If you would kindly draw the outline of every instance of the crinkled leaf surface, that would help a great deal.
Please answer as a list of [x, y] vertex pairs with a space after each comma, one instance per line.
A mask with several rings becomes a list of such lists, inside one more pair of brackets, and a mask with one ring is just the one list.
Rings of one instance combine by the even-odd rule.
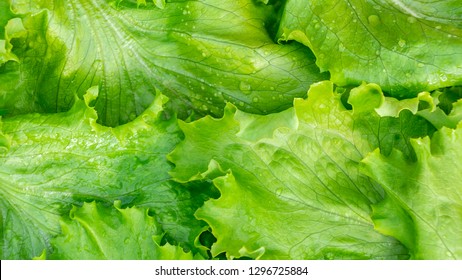
[[456, 129], [443, 128], [434, 134], [432, 138], [417, 139], [412, 141], [418, 160], [414, 162], [407, 161], [400, 152], [395, 151], [388, 157], [383, 156], [377, 151], [369, 155], [363, 162], [364, 172], [383, 186], [387, 194], [386, 200], [374, 207], [374, 222], [377, 230], [398, 239], [410, 249], [411, 257], [415, 259], [462, 259], [462, 180], [461, 176], [462, 164], [460, 160], [462, 156], [462, 128], [460, 124]]
[[[1, 44], [1, 40], [4, 40], [5, 38], [5, 32], [4, 27], [6, 26], [7, 22], [12, 16], [12, 14], [10, 10], [10, 6], [8, 2], [9, 1], [3, 1], [1, 2], [0, 3], [0, 46]], [[1, 54], [1, 50], [0, 48], [0, 52]], [[2, 62], [0, 59], [0, 63]]]
[[407, 0], [401, 1], [399, 0], [383, 1], [381, 4], [385, 6], [391, 7], [404, 13], [412, 15], [418, 18], [427, 19], [432, 21], [444, 23], [457, 26], [458, 27], [462, 27], [462, 8], [457, 0], [438, 1], [426, 0]]
[[113, 207], [106, 207], [94, 202], [85, 204], [81, 207], [73, 207], [68, 218], [61, 220], [62, 234], [52, 240], [53, 252], [48, 258], [53, 259], [67, 259], [90, 260], [99, 259], [114, 260], [123, 259], [127, 260], [166, 259], [192, 259], [192, 253], [184, 253], [182, 248], [167, 244], [163, 246], [159, 245], [162, 238], [159, 225], [154, 218], [148, 215], [148, 208], [120, 208], [120, 201], [116, 202]]
[[[410, 154], [406, 147], [409, 140], [406, 125], [399, 122], [405, 117], [393, 118], [389, 117], [381, 118], [374, 109], [380, 106], [383, 95], [377, 85], [364, 85], [354, 90], [350, 99], [354, 110], [346, 110], [340, 100], [340, 95], [334, 93], [330, 81], [312, 85], [307, 100], [296, 99], [294, 109], [273, 115], [259, 116], [242, 113], [229, 105], [222, 119], [205, 118], [192, 123], [180, 125], [186, 137], [168, 157], [176, 166], [171, 173], [176, 180], [184, 181], [208, 178], [213, 179], [222, 196], [218, 199], [208, 201], [196, 213], [197, 217], [208, 222], [217, 241], [212, 248], [214, 255], [225, 251], [229, 257], [248, 256], [265, 259], [336, 259], [401, 258], [406, 257], [406, 251], [397, 241], [375, 232], [370, 215], [370, 205], [383, 199], [383, 190], [359, 172], [359, 163], [365, 155], [377, 147], [398, 147]], [[428, 122], [414, 116], [422, 134], [429, 133]], [[361, 102], [367, 100], [374, 102]]]
[[0, 90], [0, 108], [10, 115], [27, 112], [55, 112], [69, 109], [76, 93], [81, 97], [90, 86], [99, 86], [100, 93], [95, 105], [102, 123], [113, 126], [130, 121], [140, 114], [152, 102], [157, 88], [171, 98], [174, 110], [186, 117], [191, 111], [221, 115], [226, 100], [245, 110], [262, 113], [285, 109], [292, 104], [293, 97], [305, 95], [308, 85], [328, 76], [319, 72], [312, 54], [308, 49], [299, 44], [279, 45], [274, 43], [266, 30], [266, 26], [276, 16], [271, 6], [256, 3], [250, 0], [171, 1], [161, 10], [148, 0], [144, 6], [138, 1], [74, 0], [64, 1], [14, 0], [10, 6], [20, 20], [14, 23], [22, 28], [10, 26], [6, 32], [12, 47], [11, 52], [18, 57], [15, 83], [6, 89]]
[[162, 117], [163, 97], [158, 96], [153, 104], [140, 117], [128, 124], [114, 128], [104, 127], [96, 123], [96, 111], [87, 105], [97, 93], [94, 87], [86, 96], [86, 103], [78, 100], [69, 112], [47, 115], [33, 114], [3, 119], [3, 136], [0, 136], [0, 203], [2, 234], [1, 243], [1, 259], [29, 259], [40, 254], [43, 249], [50, 249], [49, 242], [50, 237], [59, 233], [59, 218], [70, 210], [71, 205], [96, 200], [111, 205], [114, 200], [121, 200], [122, 206], [135, 205], [142, 207], [149, 207], [172, 240], [189, 248], [203, 228], [204, 224], [193, 217], [193, 213], [204, 199], [202, 193], [196, 188], [189, 189], [171, 181], [168, 172], [171, 168], [165, 157], [180, 140], [181, 134], [174, 118], [167, 120]]
[[329, 71], [334, 82], [339, 85], [357, 85], [363, 81], [377, 83], [387, 92], [396, 97], [414, 97], [421, 91], [462, 84], [462, 15], [459, 1], [404, 1], [389, 0], [385, 1], [332, 1], [322, 0], [318, 1], [288, 0], [282, 18], [279, 33], [285, 39], [296, 40], [310, 47], [316, 56], [318, 66], [323, 70]]

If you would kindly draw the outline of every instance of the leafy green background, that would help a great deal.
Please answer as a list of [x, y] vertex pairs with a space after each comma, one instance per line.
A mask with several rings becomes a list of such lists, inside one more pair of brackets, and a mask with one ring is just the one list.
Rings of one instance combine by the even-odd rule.
[[[153, 100], [157, 89], [170, 97], [173, 109], [182, 117], [186, 117], [193, 112], [220, 115], [226, 102], [231, 101], [241, 108], [254, 113], [269, 113], [290, 107], [293, 97], [301, 97], [312, 82], [327, 78], [327, 74], [321, 74], [314, 63], [314, 57], [310, 51], [297, 44], [282, 46], [273, 42], [265, 28], [265, 24], [269, 24], [275, 13], [270, 6], [251, 4], [248, 0], [230, 1], [172, 1], [163, 10], [151, 5], [137, 5], [132, 1], [83, 1], [18, 1], [11, 4], [17, 20], [11, 21], [6, 27], [7, 42], [12, 45], [11, 52], [17, 57], [13, 70], [6, 71], [16, 79], [10, 86], [0, 90], [0, 98], [4, 103], [0, 108], [6, 110], [9, 115], [32, 112], [56, 112], [68, 110], [72, 105], [75, 94], [82, 96], [90, 86], [99, 86], [99, 96], [94, 105], [99, 114], [99, 122], [111, 126], [127, 123], [143, 112]], [[12, 90], [20, 94], [11, 95]]]
[[462, 13], [457, 0], [434, 2], [423, 0], [398, 1], [206, 0], [90, 0], [9, 0], [0, 2], [0, 259], [457, 259], [462, 259], [461, 145], [462, 93]]
[[332, 81], [341, 86], [354, 84], [358, 85], [364, 81], [380, 84], [383, 90], [396, 97], [403, 98], [415, 97], [420, 91], [427, 91], [462, 83], [461, 77], [462, 51], [461, 9], [459, 1], [443, 1], [439, 3], [422, 1], [355, 1], [311, 1], [287, 0], [279, 29], [280, 40], [296, 40], [308, 46], [313, 52], [317, 59], [316, 63], [322, 70], [330, 72]]

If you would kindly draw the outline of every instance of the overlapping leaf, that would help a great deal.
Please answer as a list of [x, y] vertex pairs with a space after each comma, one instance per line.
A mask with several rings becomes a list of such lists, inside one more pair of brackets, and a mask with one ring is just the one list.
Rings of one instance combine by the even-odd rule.
[[[0, 121], [0, 259], [50, 258], [55, 259], [190, 259], [194, 257], [282, 259], [460, 259], [462, 219], [460, 177], [462, 100], [462, 55], [461, 10], [456, 0], [436, 2], [421, 0], [398, 1], [206, 0], [67, 0], [8, 0], [0, 3], [0, 115], [5, 117]], [[319, 73], [311, 48], [319, 66], [333, 75], [331, 81], [311, 84], [330, 75]], [[273, 37], [303, 43], [274, 44]], [[170, 101], [158, 93], [159, 88], [170, 97]], [[292, 98], [305, 96], [309, 85], [308, 100]], [[385, 97], [382, 89], [396, 98]], [[204, 113], [209, 116], [192, 122]], [[189, 121], [177, 121], [177, 115]]]
[[189, 253], [184, 253], [182, 248], [169, 245], [160, 246], [162, 235], [159, 225], [154, 218], [148, 215], [148, 209], [129, 208], [125, 209], [120, 209], [120, 200], [109, 208], [96, 203], [86, 203], [80, 208], [74, 207], [70, 212], [70, 217], [61, 221], [62, 235], [52, 239], [53, 253], [48, 257], [52, 259], [83, 260], [105, 259], [114, 260], [123, 259], [127, 260], [168, 259], [192, 259], [193, 255]]
[[461, 158], [462, 129], [460, 125], [455, 129], [443, 128], [434, 134], [432, 138], [417, 139], [412, 141], [418, 160], [414, 162], [405, 159], [399, 151], [394, 151], [388, 158], [375, 151], [363, 161], [364, 172], [383, 185], [388, 198], [374, 207], [374, 220], [377, 230], [398, 239], [410, 249], [411, 257], [415, 259], [462, 259], [462, 238], [460, 233], [462, 228], [462, 180], [460, 171], [462, 167]]
[[0, 91], [0, 108], [10, 115], [27, 112], [53, 112], [66, 110], [71, 107], [76, 92], [81, 97], [90, 86], [99, 86], [100, 93], [95, 105], [102, 123], [112, 126], [128, 122], [143, 112], [153, 100], [157, 88], [172, 99], [173, 108], [184, 117], [193, 112], [221, 114], [226, 101], [231, 101], [244, 110], [261, 113], [284, 109], [290, 106], [294, 96], [303, 96], [308, 85], [328, 76], [320, 74], [310, 51], [299, 44], [279, 45], [274, 43], [266, 30], [275, 14], [271, 7], [248, 0], [230, 1], [172, 1], [162, 9], [157, 8], [149, 0], [145, 6], [139, 1], [84, 1], [78, 0], [30, 1], [16, 0], [11, 2], [12, 9], [18, 18], [7, 25], [6, 33], [12, 47], [11, 52], [18, 57], [17, 68], [8, 72], [15, 82]]
[[448, 1], [425, 3], [428, 1], [322, 1], [287, 0], [279, 32], [283, 39], [296, 40], [305, 44], [313, 51], [317, 58], [317, 64], [323, 70], [329, 71], [334, 82], [340, 85], [357, 85], [364, 81], [380, 84], [383, 90], [396, 97], [413, 97], [422, 91], [462, 84], [462, 19], [459, 1]]
[[86, 96], [86, 103], [78, 100], [69, 112], [49, 115], [33, 114], [4, 119], [3, 123], [0, 153], [0, 204], [2, 233], [1, 244], [1, 259], [31, 258], [40, 254], [43, 249], [50, 250], [49, 239], [60, 232], [59, 218], [71, 209], [71, 205], [96, 200], [111, 206], [114, 200], [121, 200], [122, 206], [133, 205], [151, 208], [172, 240], [191, 249], [194, 240], [205, 225], [193, 217], [194, 210], [199, 207], [204, 198], [199, 190], [185, 187], [169, 181], [168, 171], [171, 167], [164, 157], [179, 142], [181, 134], [174, 118], [167, 120], [162, 117], [163, 97], [158, 96], [152, 106], [138, 118], [130, 123], [116, 128], [104, 127], [96, 124], [96, 111], [88, 105], [97, 93], [94, 87]]
[[[208, 222], [218, 242], [211, 248], [214, 254], [226, 252], [229, 257], [247, 256], [272, 259], [375, 258], [405, 258], [406, 250], [394, 240], [379, 234], [374, 230], [370, 216], [370, 205], [379, 202], [383, 195], [382, 189], [359, 173], [359, 163], [367, 153], [378, 147], [391, 151], [391, 147], [399, 147], [411, 157], [411, 151], [407, 148], [410, 134], [426, 134], [431, 132], [431, 125], [410, 113], [396, 118], [379, 116], [374, 110], [382, 104], [383, 95], [377, 85], [364, 85], [352, 91], [350, 98], [354, 110], [346, 110], [340, 100], [340, 95], [334, 95], [331, 82], [325, 82], [311, 86], [307, 100], [295, 100], [294, 109], [274, 115], [260, 116], [245, 114], [229, 106], [222, 119], [206, 118], [190, 124], [180, 124], [186, 138], [168, 157], [177, 165], [171, 174], [176, 179], [183, 181], [207, 178], [212, 179], [221, 193], [220, 199], [209, 201], [195, 213], [197, 217]], [[413, 127], [405, 127], [412, 123]]]

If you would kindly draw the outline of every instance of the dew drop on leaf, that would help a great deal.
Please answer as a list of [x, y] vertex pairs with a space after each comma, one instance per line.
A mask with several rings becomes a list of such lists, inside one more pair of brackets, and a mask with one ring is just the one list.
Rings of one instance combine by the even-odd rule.
[[241, 81], [239, 85], [239, 89], [245, 93], [248, 94], [251, 89], [251, 85], [245, 82]]
[[371, 26], [375, 27], [379, 25], [380, 25], [381, 22], [379, 16], [375, 15], [371, 15], [368, 17], [368, 21]]
[[415, 23], [417, 21], [415, 17], [408, 17], [407, 20], [409, 23]]

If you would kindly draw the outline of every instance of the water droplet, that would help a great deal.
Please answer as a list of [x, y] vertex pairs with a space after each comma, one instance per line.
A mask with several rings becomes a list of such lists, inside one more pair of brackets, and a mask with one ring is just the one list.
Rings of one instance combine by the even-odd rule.
[[258, 97], [255, 97], [251, 100], [256, 103], [257, 102], [259, 101]]
[[407, 20], [409, 23], [415, 23], [417, 21], [416, 18], [412, 17], [408, 17]]
[[345, 48], [343, 44], [341, 42], [339, 45], [339, 51], [341, 52], [345, 51]]
[[374, 53], [378, 56], [380, 55], [380, 50], [378, 50]]
[[240, 101], [239, 104], [240, 107], [242, 107], [246, 104], [242, 101]]
[[439, 30], [440, 28], [441, 30], [441, 26], [439, 25], [435, 27], [435, 28]]
[[277, 188], [275, 192], [275, 193], [277, 196], [281, 196], [283, 192], [284, 189], [281, 187], [282, 188]]
[[318, 29], [322, 26], [318, 23], [316, 23], [314, 27], [316, 29]]
[[406, 45], [406, 41], [402, 39], [401, 38], [398, 42], [398, 45], [402, 48]]
[[424, 67], [425, 65], [422, 63], [418, 63], [417, 67], [418, 66], [420, 68]]
[[274, 90], [276, 89], [272, 86], [271, 85], [270, 90]]
[[375, 27], [379, 25], [380, 25], [381, 22], [379, 16], [375, 15], [371, 15], [368, 17], [368, 21], [371, 26]]
[[128, 56], [132, 57], [134, 54], [132, 50], [130, 49], [128, 49], [127, 52]]
[[240, 90], [246, 92], [250, 91], [251, 89], [251, 85], [243, 81], [241, 83], [240, 81], [239, 88]]
[[439, 79], [440, 77], [440, 80], [444, 82], [447, 81], [448, 78], [447, 77], [445, 74], [440, 74]]
[[188, 13], [188, 12], [185, 8], [185, 10], [183, 10], [183, 13], [182, 11], [183, 15], [189, 14]]

